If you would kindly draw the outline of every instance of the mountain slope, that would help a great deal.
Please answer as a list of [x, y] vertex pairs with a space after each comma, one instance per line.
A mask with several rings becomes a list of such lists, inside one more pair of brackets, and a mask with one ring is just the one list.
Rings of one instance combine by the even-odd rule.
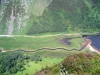
[[10, 0], [3, 2], [5, 1], [1, 0], [0, 9], [1, 7], [0, 11], [1, 15], [0, 16], [0, 34], [7, 34], [11, 35], [16, 34], [37, 34], [50, 32], [64, 32], [68, 33], [75, 32], [96, 32], [100, 31], [100, 1], [98, 0], [63, 0], [26, 0], [28, 1], [20, 0], [15, 0], [17, 1]]
[[32, 23], [31, 17], [30, 19], [31, 14], [33, 14], [37, 16], [41, 16], [46, 6], [47, 8], [48, 4], [52, 1], [50, 0], [18, 0], [14, 1], [12, 0], [8, 0], [6, 3], [6, 0], [5, 1], [5, 2], [2, 0], [1, 0], [0, 11], [1, 15], [0, 13], [0, 34], [10, 34], [8, 35], [15, 34], [26, 34], [27, 31], [30, 27]]

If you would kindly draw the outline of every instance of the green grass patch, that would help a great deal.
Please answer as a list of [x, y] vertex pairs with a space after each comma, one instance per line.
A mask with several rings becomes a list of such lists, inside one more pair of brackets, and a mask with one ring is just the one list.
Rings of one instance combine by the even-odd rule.
[[43, 37], [39, 36], [33, 37], [22, 37], [24, 36], [16, 37], [18, 36], [14, 37], [0, 37], [0, 48], [6, 50], [14, 50], [21, 49], [30, 50], [34, 50], [45, 47], [54, 48], [60, 47], [63, 48], [70, 48], [68, 49], [73, 48], [79, 48], [81, 47], [76, 45], [80, 45], [78, 44], [82, 42], [82, 38], [75, 38], [70, 41], [72, 41], [72, 45], [69, 46], [65, 44], [61, 43], [61, 40], [65, 38], [71, 38], [72, 36], [63, 35], [59, 35], [57, 36], [47, 36]]
[[54, 50], [56, 51], [52, 50], [54, 51], [48, 50], [41, 50], [43, 51], [39, 51], [31, 54], [36, 55], [40, 55], [42, 57], [49, 57], [53, 58], [54, 57], [58, 58], [62, 58], [74, 53], [78, 53], [80, 51], [71, 51], [59, 50]]
[[26, 70], [25, 70], [21, 72], [15, 73], [17, 74], [11, 74], [14, 75], [25, 75], [27, 73], [30, 75], [35, 73], [40, 70], [47, 67], [45, 66], [49, 66], [48, 67], [55, 65], [54, 64], [60, 63], [63, 59], [64, 58], [42, 58], [44, 59], [40, 62], [36, 63], [33, 61], [34, 62], [30, 61], [29, 63], [30, 67], [26, 65], [25, 66]]

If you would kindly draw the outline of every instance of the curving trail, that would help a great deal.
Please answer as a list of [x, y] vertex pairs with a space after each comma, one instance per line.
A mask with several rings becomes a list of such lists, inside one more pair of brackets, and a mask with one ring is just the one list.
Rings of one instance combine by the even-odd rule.
[[27, 35], [0, 35], [0, 37], [26, 37], [39, 38], [50, 37], [54, 36], [65, 35], [72, 36], [73, 35], [77, 35], [81, 36], [80, 33], [75, 33], [77, 34], [51, 34], [47, 35], [35, 36], [31, 35], [33, 36], [29, 35], [31, 36]]
[[[0, 50], [0, 52], [12, 52], [17, 51], [30, 52], [35, 52], [43, 50], [61, 50], [70, 51], [77, 50], [75, 51], [80, 51], [86, 47], [87, 47], [92, 51], [96, 52], [100, 54], [100, 53], [96, 48], [91, 45], [92, 41], [89, 39], [85, 39], [85, 42], [82, 43], [82, 45], [81, 49], [74, 48], [70, 49], [64, 48], [41, 48], [34, 50], [11, 50], [7, 51], [3, 50]], [[0, 35], [0, 37], [25, 37], [38, 38], [51, 37], [53, 36], [66, 35], [68, 36], [77, 35], [81, 37], [80, 33], [75, 33], [77, 34], [53, 34], [49, 35], [35, 36], [21, 35]]]
[[13, 52], [17, 51], [30, 52], [35, 52], [45, 50], [53, 50], [51, 51], [56, 50], [63, 50], [68, 51], [72, 51], [76, 50], [77, 51], [82, 51], [80, 49], [72, 48], [73, 49], [61, 48], [38, 48], [40, 49], [32, 50], [11, 50], [7, 51], [3, 50], [0, 50], [2, 53], [7, 52]]
[[[62, 34], [54, 34], [46, 35], [36, 36], [22, 35], [0, 35], [0, 37], [26, 37], [35, 38], [39, 38], [50, 37], [54, 36], [65, 35], [69, 36], [76, 35], [81, 37], [80, 33], [72, 34], [66, 34], [60, 33]], [[75, 51], [80, 51], [80, 49], [72, 48], [73, 49], [60, 48], [38, 48], [40, 49], [32, 50], [11, 50], [7, 51], [3, 50], [0, 50], [2, 52], [12, 52], [17, 51], [30, 52], [35, 52], [43, 50], [61, 50], [70, 51], [77, 50]]]

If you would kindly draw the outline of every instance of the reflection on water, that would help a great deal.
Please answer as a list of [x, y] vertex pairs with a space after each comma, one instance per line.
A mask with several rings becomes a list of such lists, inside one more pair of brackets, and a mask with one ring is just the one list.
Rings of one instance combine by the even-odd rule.
[[92, 45], [98, 49], [100, 50], [100, 35], [96, 36], [91, 36], [87, 38], [89, 39], [93, 42], [92, 43], [91, 45]]

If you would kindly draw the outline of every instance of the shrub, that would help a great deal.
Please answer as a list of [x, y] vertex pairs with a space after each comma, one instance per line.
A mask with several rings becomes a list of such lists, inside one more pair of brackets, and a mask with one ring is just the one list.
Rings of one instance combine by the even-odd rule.
[[52, 73], [55, 74], [59, 73], [60, 68], [61, 67], [57, 66], [53, 68], [52, 69]]
[[77, 54], [76, 54], [68, 56], [63, 62], [64, 63], [62, 63], [64, 67], [65, 65], [65, 67], [68, 71], [68, 73], [73, 73], [75, 71], [79, 73], [80, 72], [90, 72], [91, 68], [92, 68], [92, 64], [90, 58], [90, 54], [88, 58], [86, 55], [87, 54], [81, 53]]

